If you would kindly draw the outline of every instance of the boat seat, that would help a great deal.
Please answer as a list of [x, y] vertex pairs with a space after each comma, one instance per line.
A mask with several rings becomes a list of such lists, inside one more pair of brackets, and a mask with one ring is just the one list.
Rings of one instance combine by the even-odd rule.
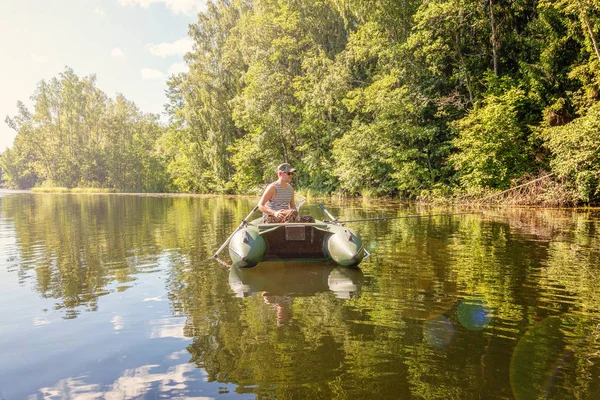
[[271, 224], [258, 224], [257, 226], [260, 232], [265, 231], [269, 231], [278, 228], [282, 226], [306, 226], [313, 227], [319, 229], [326, 230], [328, 229], [328, 225], [324, 223], [285, 223], [277, 224], [273, 223]]

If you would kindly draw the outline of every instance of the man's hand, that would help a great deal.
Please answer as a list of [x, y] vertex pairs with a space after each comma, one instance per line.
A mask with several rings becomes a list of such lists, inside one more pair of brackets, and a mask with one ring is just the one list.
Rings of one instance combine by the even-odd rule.
[[279, 218], [282, 216], [286, 216], [291, 212], [295, 210], [289, 209], [282, 209], [284, 210], [279, 210], [275, 212], [274, 216], [278, 218]]

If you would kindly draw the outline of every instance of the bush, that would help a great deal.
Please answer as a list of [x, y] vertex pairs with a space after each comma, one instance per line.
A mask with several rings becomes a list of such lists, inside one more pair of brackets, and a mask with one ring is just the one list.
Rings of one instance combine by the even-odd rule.
[[562, 126], [547, 127], [541, 131], [541, 136], [545, 142], [545, 146], [550, 150], [553, 156], [551, 163], [552, 170], [557, 176], [566, 178], [575, 185], [576, 199], [588, 203], [600, 200], [600, 143], [598, 139], [600, 130], [600, 101], [591, 107], [586, 114]]
[[451, 156], [450, 160], [458, 171], [461, 184], [467, 191], [476, 192], [486, 188], [508, 189], [511, 180], [526, 173], [531, 166], [532, 152], [528, 142], [529, 128], [523, 125], [519, 116], [519, 110], [528, 102], [523, 90], [513, 88], [501, 95], [490, 95], [483, 101], [477, 104], [473, 110], [465, 117], [455, 122], [452, 126], [459, 136], [453, 142], [459, 152]]

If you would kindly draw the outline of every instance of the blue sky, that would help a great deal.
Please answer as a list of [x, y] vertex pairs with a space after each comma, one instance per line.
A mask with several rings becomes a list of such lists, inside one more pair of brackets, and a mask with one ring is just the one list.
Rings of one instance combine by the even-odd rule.
[[205, 9], [206, 0], [0, 0], [0, 83], [0, 152], [11, 146], [16, 133], [7, 126], [4, 120], [7, 115], [14, 116], [17, 112], [16, 102], [21, 99], [32, 111], [31, 97], [39, 80], [55, 77], [69, 65], [79, 77], [95, 74], [97, 78], [97, 87], [113, 99], [118, 92], [135, 103], [143, 112], [162, 113], [165, 100], [166, 80], [170, 74], [186, 70], [182, 55], [191, 49], [191, 42], [187, 34], [189, 24], [196, 22], [197, 13]]

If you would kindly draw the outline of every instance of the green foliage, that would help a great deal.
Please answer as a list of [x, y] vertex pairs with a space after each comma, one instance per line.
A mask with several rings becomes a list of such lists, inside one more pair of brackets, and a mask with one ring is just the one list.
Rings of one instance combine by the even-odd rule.
[[[530, 128], [542, 122], [543, 111], [558, 124], [567, 122], [577, 110], [588, 106], [598, 92], [593, 52], [598, 29], [592, 17], [597, 13], [591, 3], [579, 8], [571, 1], [531, 3], [520, 1], [510, 5], [501, 3], [445, 0], [426, 2], [311, 1], [307, 2], [271, 0], [253, 4], [220, 1], [199, 17], [199, 26], [206, 26], [216, 41], [196, 40], [200, 49], [191, 53], [188, 60], [201, 60], [209, 54], [217, 54], [210, 60], [222, 66], [218, 71], [239, 77], [239, 84], [219, 102], [231, 105], [231, 113], [220, 113], [218, 119], [211, 108], [199, 103], [193, 110], [201, 118], [234, 122], [237, 130], [234, 136], [221, 129], [220, 137], [230, 137], [224, 156], [231, 169], [230, 182], [220, 186], [236, 191], [248, 191], [272, 179], [271, 168], [281, 161], [293, 162], [299, 169], [298, 185], [317, 192], [342, 190], [347, 193], [393, 194], [410, 198], [429, 193], [448, 193], [448, 186], [460, 182], [463, 190], [504, 189], [514, 179], [547, 164], [549, 155], [540, 151]], [[192, 146], [180, 146], [173, 157], [181, 161], [175, 181], [186, 175], [203, 183], [208, 177], [201, 172], [213, 169], [202, 156], [217, 148], [204, 138]], [[203, 91], [202, 76], [213, 70], [212, 63], [194, 63], [189, 76], [181, 77], [180, 87]], [[192, 110], [174, 100], [172, 116], [189, 115]], [[223, 15], [236, 15], [230, 26], [222, 24]], [[195, 191], [214, 191], [210, 184], [200, 184]], [[207, 97], [219, 92], [219, 87], [212, 87]]]
[[174, 190], [190, 192], [212, 192], [223, 193], [230, 189], [229, 181], [233, 174], [230, 149], [235, 140], [242, 135], [232, 119], [232, 99], [239, 93], [241, 85], [241, 75], [246, 67], [242, 60], [239, 39], [232, 34], [241, 17], [249, 8], [248, 1], [222, 1], [209, 2], [207, 11], [198, 15], [198, 22], [190, 26], [190, 36], [194, 40], [195, 51], [188, 53], [185, 58], [190, 68], [189, 74], [180, 74], [169, 79], [167, 93], [169, 100], [167, 108], [171, 121], [171, 127], [161, 142], [168, 174]]
[[264, 137], [257, 134], [248, 134], [236, 142], [232, 147], [233, 156], [232, 161], [235, 166], [237, 171], [232, 180], [233, 187], [242, 192], [247, 192], [262, 182], [269, 180], [274, 180], [272, 172], [276, 169], [274, 165], [270, 169], [267, 164], [279, 158], [274, 158], [269, 154], [267, 145], [264, 141]]
[[[599, 0], [551, 0], [515, 2], [439, 0], [423, 2], [412, 0], [353, 1], [331, 0], [213, 0], [188, 29], [194, 49], [184, 56], [190, 71], [170, 77], [167, 84], [169, 127], [163, 130], [156, 116], [144, 114], [122, 96], [110, 100], [95, 85], [95, 77], [78, 78], [70, 68], [53, 80], [40, 83], [34, 95], [35, 107], [32, 113], [20, 103], [18, 115], [6, 121], [19, 132], [14, 147], [0, 158], [5, 186], [27, 188], [49, 179], [64, 187], [109, 187], [133, 191], [174, 191], [212, 193], [252, 192], [274, 179], [273, 167], [287, 161], [299, 169], [295, 186], [318, 193], [390, 195], [406, 198], [445, 196], [454, 192], [498, 191], [552, 166], [563, 165], [551, 145], [541, 149], [540, 137], [531, 132], [567, 124], [577, 115], [586, 115], [600, 99]], [[562, 174], [566, 187], [578, 188], [578, 199], [593, 201], [595, 182], [594, 169]]]
[[80, 78], [69, 67], [57, 78], [40, 82], [33, 96], [34, 112], [30, 112], [22, 103], [18, 104], [19, 113], [6, 121], [17, 133], [14, 147], [3, 154], [1, 162], [7, 186], [18, 188], [29, 188], [51, 180], [53, 186], [72, 188], [77, 187], [101, 186], [131, 191], [163, 191], [166, 183], [164, 168], [154, 150], [155, 142], [162, 134], [163, 129], [159, 124], [157, 116], [141, 113], [134, 104], [119, 94], [115, 100], [109, 99], [103, 92], [96, 88], [94, 76]]
[[32, 192], [37, 193], [69, 193], [71, 189], [64, 187], [57, 187], [55, 186], [51, 187], [47, 187], [41, 186], [43, 187], [36, 187], [32, 188]]
[[24, 153], [15, 147], [5, 150], [0, 156], [0, 167], [2, 171], [2, 186], [14, 189], [27, 189], [33, 187], [39, 179], [35, 172], [31, 169], [32, 158], [30, 154]]
[[519, 109], [525, 105], [527, 100], [524, 92], [519, 89], [512, 89], [500, 96], [490, 95], [483, 101], [477, 104], [471, 112], [461, 120], [456, 121], [453, 125], [457, 132], [458, 137], [453, 142], [458, 151], [450, 157], [460, 175], [460, 181], [467, 189], [476, 191], [485, 188], [496, 188], [505, 189], [510, 184], [510, 180], [520, 176], [530, 168], [530, 164], [527, 137], [527, 127], [523, 125], [519, 117]]
[[347, 190], [352, 194], [368, 191], [382, 194], [393, 190], [394, 184], [391, 175], [392, 171], [388, 164], [382, 161], [384, 158], [385, 144], [379, 140], [378, 132], [366, 127], [359, 127], [348, 132], [341, 138], [334, 142], [333, 153], [337, 166], [334, 172], [340, 178], [341, 187]]
[[295, 95], [300, 102], [302, 109], [301, 120], [298, 127], [298, 133], [304, 142], [295, 149], [299, 152], [301, 162], [299, 166], [302, 171], [300, 178], [303, 185], [319, 192], [324, 191], [334, 191], [337, 185], [337, 178], [334, 173], [334, 165], [331, 152], [334, 140], [342, 135], [349, 115], [342, 101], [347, 91], [350, 87], [350, 75], [348, 70], [341, 59], [333, 60], [327, 57], [325, 53], [320, 52], [307, 55], [302, 65], [303, 75], [297, 77], [294, 83]]
[[600, 102], [598, 102], [584, 115], [563, 126], [547, 127], [541, 131], [541, 136], [545, 141], [545, 146], [552, 152], [552, 159], [551, 163], [552, 169], [558, 176], [568, 178], [575, 185], [578, 198], [582, 201], [587, 203], [594, 200], [598, 200], [600, 193], [600, 142], [597, 137], [600, 130]]
[[[282, 161], [297, 163], [298, 159], [295, 149], [303, 145], [298, 130], [300, 120], [300, 105], [295, 95], [294, 80], [302, 71], [302, 60], [306, 52], [316, 48], [317, 44], [308, 33], [309, 20], [301, 18], [301, 14], [309, 11], [301, 5], [293, 2], [288, 5], [280, 5], [275, 2], [263, 2], [255, 13], [247, 15], [241, 22], [241, 28], [245, 33], [241, 38], [243, 60], [249, 66], [244, 75], [245, 86], [233, 101], [234, 109], [233, 118], [238, 127], [249, 133], [247, 138], [242, 139], [231, 149], [238, 150], [233, 158], [237, 174], [242, 174], [246, 176], [235, 178], [235, 182], [242, 189], [264, 182], [271, 173], [272, 167]], [[264, 171], [265, 176], [249, 166], [249, 163]], [[252, 150], [253, 156], [247, 153]]]

